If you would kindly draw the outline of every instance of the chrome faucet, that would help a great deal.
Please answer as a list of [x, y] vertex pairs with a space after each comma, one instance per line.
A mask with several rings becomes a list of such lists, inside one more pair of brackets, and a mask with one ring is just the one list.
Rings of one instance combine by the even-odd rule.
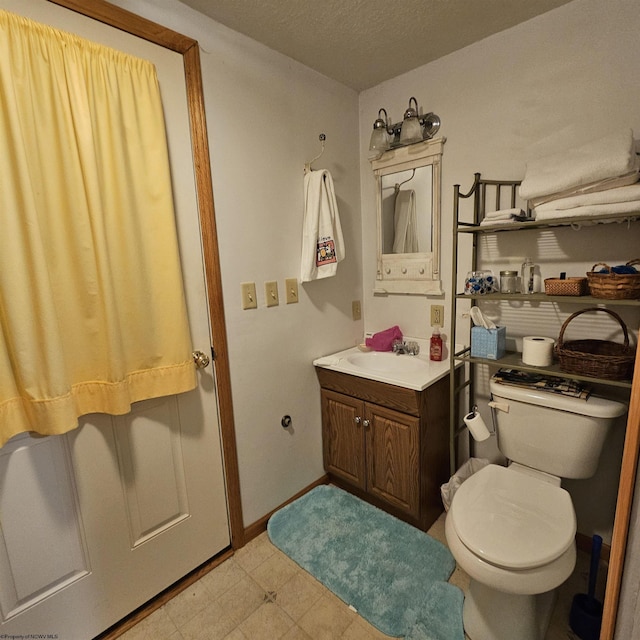
[[418, 355], [420, 348], [417, 342], [411, 341], [407, 341], [395, 340], [392, 345], [392, 351], [398, 355], [407, 354], [413, 356]]

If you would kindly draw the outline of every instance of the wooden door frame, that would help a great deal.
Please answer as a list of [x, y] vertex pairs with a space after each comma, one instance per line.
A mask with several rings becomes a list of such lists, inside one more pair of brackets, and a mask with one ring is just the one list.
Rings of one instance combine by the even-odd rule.
[[[627, 421], [618, 492], [605, 597], [600, 640], [613, 640], [619, 604], [623, 573], [635, 486], [640, 444], [640, 346], [636, 351], [635, 366]], [[640, 342], [640, 332], [639, 330], [637, 343]]]
[[208, 298], [208, 309], [215, 349], [215, 373], [220, 424], [231, 543], [235, 550], [245, 544], [245, 536], [242, 513], [236, 439], [235, 434], [227, 337], [224, 310], [210, 160], [199, 49], [197, 41], [102, 0], [47, 0], [53, 3], [183, 55], [192, 148]]

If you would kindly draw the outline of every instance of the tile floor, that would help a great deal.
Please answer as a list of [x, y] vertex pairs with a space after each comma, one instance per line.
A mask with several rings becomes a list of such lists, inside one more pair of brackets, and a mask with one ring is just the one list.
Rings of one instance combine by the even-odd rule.
[[[272, 545], [265, 532], [241, 549], [236, 554], [121, 636], [122, 640], [383, 640], [388, 638], [353, 611], [328, 590]], [[573, 576], [562, 586], [546, 640], [578, 640], [568, 627], [569, 610], [574, 593], [585, 592], [589, 561], [587, 555], [580, 552], [578, 564]], [[468, 584], [468, 576], [457, 567], [449, 581], [464, 590]], [[445, 543], [444, 513], [428, 533]]]

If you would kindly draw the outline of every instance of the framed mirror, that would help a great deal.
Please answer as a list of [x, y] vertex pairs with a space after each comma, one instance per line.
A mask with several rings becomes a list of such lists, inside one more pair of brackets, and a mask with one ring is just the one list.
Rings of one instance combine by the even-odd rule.
[[388, 151], [379, 158], [371, 162], [375, 178], [377, 219], [377, 265], [375, 294], [399, 293], [421, 295], [439, 295], [443, 293], [440, 276], [440, 230], [441, 162], [445, 138], [441, 137]]

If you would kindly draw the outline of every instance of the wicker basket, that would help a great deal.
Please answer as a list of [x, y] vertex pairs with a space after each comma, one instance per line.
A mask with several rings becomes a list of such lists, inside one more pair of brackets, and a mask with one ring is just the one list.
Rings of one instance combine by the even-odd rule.
[[587, 278], [583, 277], [572, 277], [564, 279], [554, 278], [549, 278], [544, 280], [546, 295], [555, 296], [580, 296], [587, 295], [588, 291], [588, 285]]
[[[604, 263], [596, 263], [587, 274], [590, 293], [594, 297], [606, 299], [640, 299], [640, 273], [636, 274], [617, 274], [612, 271], [610, 266]], [[640, 259], [636, 259], [626, 263], [626, 266], [632, 266], [636, 264], [640, 264]], [[606, 272], [595, 273], [595, 269], [600, 266], [605, 267]]]
[[[554, 348], [554, 352], [560, 363], [560, 368], [563, 372], [614, 380], [627, 380], [632, 378], [635, 358], [635, 349], [629, 345], [628, 329], [622, 319], [615, 312], [604, 308], [594, 307], [584, 309], [574, 313], [565, 320]], [[569, 323], [578, 316], [589, 311], [605, 312], [615, 318], [622, 328], [624, 335], [624, 344], [615, 343], [610, 341], [591, 339], [575, 340], [564, 342], [564, 333]]]

